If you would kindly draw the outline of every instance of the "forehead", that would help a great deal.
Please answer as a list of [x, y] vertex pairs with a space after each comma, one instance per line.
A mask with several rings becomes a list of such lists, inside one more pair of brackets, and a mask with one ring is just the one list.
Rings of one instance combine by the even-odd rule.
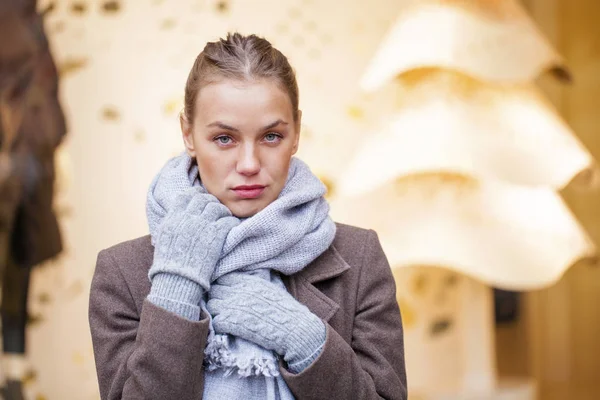
[[198, 94], [196, 101], [196, 116], [203, 122], [211, 123], [216, 120], [233, 123], [255, 123], [262, 124], [266, 121], [279, 118], [291, 123], [292, 114], [292, 105], [288, 95], [273, 80], [265, 80], [246, 82], [231, 80], [223, 80], [204, 86]]

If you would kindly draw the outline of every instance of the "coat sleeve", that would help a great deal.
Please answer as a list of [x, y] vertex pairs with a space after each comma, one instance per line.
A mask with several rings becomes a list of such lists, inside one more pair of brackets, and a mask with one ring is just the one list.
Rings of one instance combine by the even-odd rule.
[[355, 312], [352, 339], [350, 345], [328, 324], [326, 341], [323, 350], [317, 359], [306, 369], [297, 375], [282, 368], [281, 373], [297, 400], [321, 399], [340, 400], [344, 399], [363, 400], [371, 399], [406, 400], [407, 394], [402, 321], [396, 298], [396, 288], [389, 264], [374, 231], [369, 231], [365, 247], [365, 254], [357, 290], [357, 308]]
[[145, 300], [139, 314], [130, 289], [113, 257], [105, 250], [99, 253], [90, 292], [89, 319], [101, 400], [134, 399], [201, 399], [203, 390], [203, 351], [205, 347], [208, 331], [208, 320], [201, 317], [201, 321], [189, 321], [165, 310]]

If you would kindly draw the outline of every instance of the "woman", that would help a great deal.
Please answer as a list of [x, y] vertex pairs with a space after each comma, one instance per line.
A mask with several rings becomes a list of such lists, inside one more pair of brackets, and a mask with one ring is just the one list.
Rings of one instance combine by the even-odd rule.
[[148, 193], [147, 210], [150, 235], [100, 251], [91, 289], [89, 314], [101, 399], [407, 399], [402, 327], [391, 271], [375, 232], [334, 223], [329, 217], [324, 186], [295, 155], [298, 148], [301, 122], [296, 77], [285, 56], [260, 37], [231, 34], [224, 40], [208, 44], [197, 58], [187, 80], [181, 126], [186, 152], [170, 160], [155, 178]]

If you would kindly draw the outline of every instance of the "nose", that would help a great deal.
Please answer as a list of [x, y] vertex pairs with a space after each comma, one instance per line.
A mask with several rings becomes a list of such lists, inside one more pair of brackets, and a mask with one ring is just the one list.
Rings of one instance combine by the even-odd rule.
[[236, 170], [241, 175], [249, 176], [257, 174], [260, 170], [260, 162], [257, 154], [256, 153], [257, 150], [253, 144], [247, 144], [241, 148], [239, 156], [237, 163]]

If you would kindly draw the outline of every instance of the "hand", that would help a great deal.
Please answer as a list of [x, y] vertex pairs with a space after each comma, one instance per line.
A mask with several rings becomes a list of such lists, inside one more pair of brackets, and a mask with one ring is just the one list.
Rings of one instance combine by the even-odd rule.
[[199, 188], [191, 188], [184, 192], [175, 199], [173, 207], [167, 214], [161, 224], [155, 243], [154, 261], [148, 275], [152, 281], [159, 274], [170, 274], [180, 276], [196, 283], [206, 290], [210, 289], [210, 280], [220, 256], [225, 239], [230, 230], [240, 222], [233, 216], [227, 207], [219, 202], [217, 198], [209, 194], [202, 193]]
[[248, 274], [236, 273], [229, 273], [218, 279], [211, 288], [207, 309], [213, 317], [213, 325], [217, 333], [227, 333], [255, 343], [282, 356], [289, 365], [300, 363], [315, 356], [325, 342], [326, 332], [325, 324], [305, 306], [293, 298], [285, 289], [263, 279]]

